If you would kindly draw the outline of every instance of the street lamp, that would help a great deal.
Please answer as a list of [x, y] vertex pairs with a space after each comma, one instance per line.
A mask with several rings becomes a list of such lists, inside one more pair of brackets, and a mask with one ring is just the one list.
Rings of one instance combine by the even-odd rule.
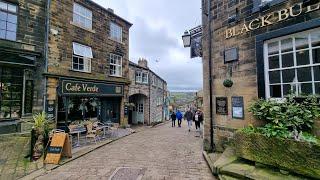
[[182, 37], [183, 43], [185, 48], [188, 47], [190, 47], [191, 43], [191, 34], [187, 31], [185, 31], [183, 36]]

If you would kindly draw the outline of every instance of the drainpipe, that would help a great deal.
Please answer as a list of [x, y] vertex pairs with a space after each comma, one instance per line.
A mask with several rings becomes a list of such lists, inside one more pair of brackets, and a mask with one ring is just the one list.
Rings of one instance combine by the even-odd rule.
[[[49, 37], [50, 21], [50, 10], [51, 0], [47, 0], [46, 11], [47, 12], [46, 17], [46, 25], [45, 42], [45, 47], [44, 51], [45, 55], [45, 72], [43, 73], [47, 73], [48, 71], [48, 45]], [[47, 79], [45, 76], [44, 81], [44, 100], [43, 104], [44, 112], [47, 104], [46, 100], [47, 98]]]
[[210, 100], [209, 98], [210, 110], [210, 137], [211, 135], [210, 141], [210, 145], [211, 149], [214, 153], [215, 149], [214, 138], [214, 130], [213, 130], [215, 123], [213, 113], [212, 107], [213, 109], [213, 103], [212, 101], [213, 97], [212, 92], [213, 86], [212, 81], [212, 67], [213, 69], [212, 62], [212, 41], [211, 43], [213, 37], [212, 34], [211, 22], [213, 22], [212, 19], [213, 21], [211, 14], [211, 0], [208, 0], [207, 18], [208, 34], [208, 48], [209, 53], [208, 57], [209, 63], [209, 91]]

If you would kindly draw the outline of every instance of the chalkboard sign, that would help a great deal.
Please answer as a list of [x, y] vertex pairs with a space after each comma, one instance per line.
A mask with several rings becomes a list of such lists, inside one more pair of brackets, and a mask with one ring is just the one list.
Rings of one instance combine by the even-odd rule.
[[50, 146], [47, 151], [47, 153], [54, 154], [61, 154], [62, 150], [62, 147], [54, 147]]
[[32, 113], [33, 101], [34, 97], [33, 99], [33, 81], [31, 80], [26, 80], [25, 85], [25, 93], [24, 104], [25, 108], [24, 106], [24, 111], [26, 114], [31, 113]]
[[244, 102], [243, 97], [232, 97], [232, 117], [235, 119], [244, 119]]
[[67, 157], [72, 157], [71, 150], [71, 145], [70, 143], [68, 134], [64, 133], [55, 133], [52, 138], [51, 141], [51, 142], [47, 150], [47, 155], [44, 162], [48, 164], [58, 164], [62, 156], [63, 155]]
[[217, 97], [216, 100], [216, 114], [223, 115], [228, 115], [228, 98], [226, 97]]
[[234, 61], [237, 61], [239, 59], [238, 54], [238, 48], [229, 48], [231, 49], [226, 49], [224, 52], [224, 62], [226, 63]]

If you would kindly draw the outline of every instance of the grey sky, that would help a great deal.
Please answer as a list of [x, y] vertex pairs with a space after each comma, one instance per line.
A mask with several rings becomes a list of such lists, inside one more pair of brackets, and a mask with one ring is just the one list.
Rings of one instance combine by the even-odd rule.
[[114, 9], [115, 13], [120, 16], [133, 23], [133, 25], [130, 31], [130, 60], [136, 62], [137, 62], [140, 57], [146, 58], [149, 62], [149, 67], [167, 81], [170, 90], [197, 90], [202, 88], [202, 65], [200, 59], [190, 59], [190, 50], [183, 48], [181, 36], [185, 30], [201, 24], [201, 16], [200, 14], [201, 0], [163, 0], [159, 1], [147, 0], [93, 0], [106, 8], [110, 8]]

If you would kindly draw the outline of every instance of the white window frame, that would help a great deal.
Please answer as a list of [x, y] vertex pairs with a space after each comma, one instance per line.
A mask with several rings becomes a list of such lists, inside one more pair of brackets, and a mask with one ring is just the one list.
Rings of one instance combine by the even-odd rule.
[[[315, 81], [314, 72], [314, 67], [320, 66], [320, 63], [313, 63], [313, 49], [319, 49], [320, 51], [320, 46], [312, 47], [311, 36], [312, 33], [319, 32], [320, 28], [310, 30], [293, 34], [286, 36], [269, 40], [264, 43], [264, 68], [265, 86], [266, 98], [270, 98], [278, 100], [285, 98], [283, 85], [291, 85], [295, 86], [294, 89], [295, 95], [300, 95], [301, 91], [301, 84], [308, 84], [312, 83], [312, 94], [316, 94], [315, 83], [320, 83], [320, 81]], [[307, 67], [311, 67], [311, 76], [312, 80], [304, 82], [297, 82], [298, 74], [297, 68], [298, 69]], [[308, 46], [309, 47], [297, 50], [296, 45], [295, 37], [300, 35], [306, 35], [308, 38]], [[309, 64], [303, 65], [297, 65], [297, 53], [302, 51], [308, 51], [309, 55]], [[283, 70], [287, 70], [290, 69], [295, 69], [295, 75], [294, 82], [288, 83], [283, 83]], [[294, 65], [290, 67], [282, 67], [282, 54], [288, 54], [293, 52], [294, 61]], [[289, 39], [287, 38], [292, 38], [293, 51], [287, 52], [281, 52], [281, 40]], [[270, 85], [281, 85], [281, 98], [277, 98], [271, 97], [270, 92]], [[270, 84], [269, 76], [269, 72], [273, 71], [280, 71], [280, 83]], [[279, 56], [279, 68], [269, 69], [269, 62], [268, 58], [273, 56]], [[268, 44], [273, 42], [278, 42], [278, 52], [274, 55], [268, 55]]]
[[140, 71], [136, 71], [135, 75], [135, 79], [137, 83], [142, 83], [142, 72]]
[[[73, 42], [73, 52], [71, 69], [74, 71], [84, 72], [89, 73], [91, 73], [91, 60], [93, 57], [92, 51], [91, 47], [87, 46], [77, 43]], [[80, 64], [79, 62], [82, 58], [83, 62], [83, 63]], [[77, 63], [73, 60], [75, 60], [75, 58], [79, 60], [78, 61]], [[83, 67], [83, 69], [80, 68], [80, 65], [84, 66]], [[74, 68], [75, 66], [76, 64], [78, 67], [79, 68]]]
[[148, 84], [149, 80], [148, 79], [149, 75], [148, 77], [148, 73], [142, 73], [142, 83], [147, 84]]
[[113, 22], [110, 22], [110, 35], [109, 35], [112, 40], [122, 43], [123, 39], [123, 31], [121, 26]]
[[110, 57], [110, 72], [109, 70], [110, 76], [118, 77], [122, 77], [122, 75], [123, 67], [122, 69], [123, 61], [122, 56], [114, 54], [111, 53], [109, 57]]
[[[6, 19], [0, 19], [0, 25], [1, 23], [0, 29], [0, 33], [4, 33], [4, 37], [1, 37], [0, 35], [0, 39], [3, 39], [12, 41], [16, 41], [17, 37], [18, 23], [18, 7], [17, 5], [0, 0], [0, 13], [6, 15]], [[14, 22], [8, 18], [10, 17], [15, 19], [15, 22]], [[7, 35], [10, 34], [14, 36], [12, 38]]]
[[[78, 25], [86, 29], [92, 30], [92, 20], [93, 18], [92, 11], [85, 7], [77, 3], [74, 3], [73, 6], [73, 23]], [[78, 13], [77, 9], [80, 10]]]

